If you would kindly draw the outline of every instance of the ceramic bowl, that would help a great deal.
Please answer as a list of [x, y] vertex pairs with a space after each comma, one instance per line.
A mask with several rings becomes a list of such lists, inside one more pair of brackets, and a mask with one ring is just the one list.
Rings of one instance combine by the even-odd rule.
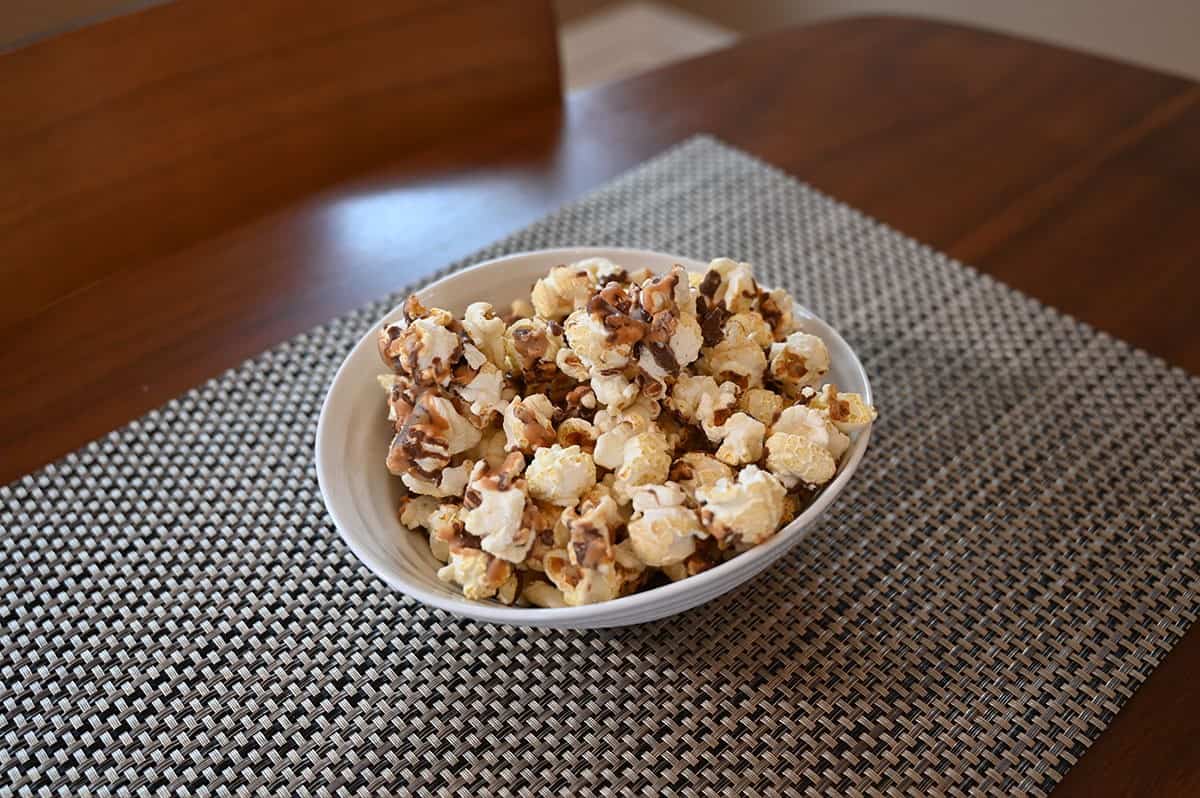
[[[819, 517], [837, 500], [854, 473], [868, 446], [869, 428], [855, 435], [836, 475], [806, 510], [768, 541], [712, 569], [686, 579], [600, 604], [552, 609], [513, 607], [463, 598], [457, 587], [442, 582], [435, 576], [440, 565], [430, 552], [424, 532], [412, 532], [401, 525], [396, 512], [401, 493], [400, 481], [383, 466], [391, 436], [377, 375], [386, 371], [377, 354], [376, 325], [366, 331], [337, 372], [323, 404], [316, 437], [316, 466], [324, 502], [346, 544], [370, 570], [392, 587], [432, 607], [481, 621], [519, 626], [590, 628], [637, 624], [680, 613], [740, 586], [801, 541]], [[632, 271], [644, 267], [661, 274], [680, 263], [690, 270], [703, 270], [707, 264], [659, 252], [613, 248], [575, 248], [538, 251], [506, 256], [454, 273], [418, 292], [423, 305], [445, 308], [460, 316], [470, 302], [485, 301], [504, 309], [516, 298], [528, 298], [531, 285], [553, 266], [591, 257], [607, 257]], [[799, 304], [794, 308], [798, 325], [825, 340], [833, 364], [827, 379], [872, 401], [867, 375], [854, 351], [835, 330]], [[394, 308], [379, 323], [400, 318], [400, 308]]]

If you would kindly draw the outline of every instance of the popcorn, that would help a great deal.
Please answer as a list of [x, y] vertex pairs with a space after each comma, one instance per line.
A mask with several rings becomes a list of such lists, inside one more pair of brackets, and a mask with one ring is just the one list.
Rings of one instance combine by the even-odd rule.
[[425, 528], [428, 533], [431, 552], [436, 559], [444, 563], [448, 562], [449, 556], [448, 539], [439, 538], [435, 533], [435, 528], [441, 523], [444, 513], [443, 508], [448, 508], [456, 515], [459, 508], [454, 505], [440, 505], [438, 500], [429, 496], [410, 496], [402, 500], [398, 513], [401, 523], [411, 529]]
[[802, 482], [813, 485], [823, 484], [832, 478], [836, 470], [836, 462], [829, 450], [800, 435], [776, 432], [766, 442], [767, 455], [765, 463], [768, 470], [777, 477], [785, 487], [791, 488]]
[[785, 342], [772, 344], [769, 365], [769, 372], [772, 379], [781, 386], [785, 394], [792, 397], [799, 396], [802, 388], [816, 386], [830, 368], [830, 357], [824, 342], [817, 336], [802, 332], [794, 332], [789, 335]]
[[683, 455], [672, 464], [669, 474], [669, 479], [679, 485], [693, 497], [699, 487], [712, 486], [722, 479], [734, 479], [734, 472], [731, 467], [709, 455], [701, 452], [690, 452]]
[[466, 486], [469, 474], [474, 464], [471, 460], [465, 460], [457, 466], [447, 466], [442, 468], [440, 472], [430, 478], [418, 472], [404, 473], [401, 478], [405, 486], [411, 491], [416, 494], [439, 498], [458, 497], [462, 496]]
[[506, 326], [503, 320], [495, 315], [492, 305], [485, 302], [476, 302], [468, 306], [462, 324], [473, 344], [483, 353], [490, 363], [500, 369], [504, 368], [506, 364], [504, 338]]
[[726, 434], [723, 430], [725, 425], [734, 412], [737, 405], [738, 395], [736, 386], [730, 382], [725, 382], [720, 385], [716, 393], [708, 393], [701, 398], [697, 411], [698, 420], [702, 429], [711, 441], [716, 442], [722, 440]]
[[534, 394], [523, 399], [517, 398], [508, 404], [503, 415], [503, 426], [509, 451], [520, 451], [526, 453], [532, 453], [534, 449], [555, 443], [556, 435], [552, 421], [555, 411], [549, 399], [544, 394]]
[[760, 289], [748, 264], [720, 257], [696, 274], [677, 266], [664, 274], [627, 270], [607, 259], [596, 258], [555, 266], [503, 314], [486, 302], [471, 303], [461, 319], [409, 297], [399, 321], [381, 326], [378, 349], [390, 373], [380, 376], [392, 437], [385, 465], [406, 487], [397, 513], [401, 524], [426, 536], [441, 580], [457, 586], [467, 598], [553, 608], [608, 601], [640, 589], [656, 570], [673, 581], [695, 575], [769, 538], [798, 515], [835, 473], [855, 433], [873, 423], [877, 412], [859, 396], [821, 383], [831, 366], [825, 343], [796, 324], [792, 299], [785, 291]]
[[780, 521], [781, 526], [785, 526], [790, 523], [801, 513], [804, 508], [804, 504], [800, 496], [795, 493], [789, 493], [785, 496], [784, 503], [784, 511]]
[[690, 377], [682, 374], [674, 386], [667, 404], [687, 422], [701, 426], [708, 437], [715, 442], [720, 440], [720, 434], [715, 430], [724, 425], [738, 403], [738, 389], [734, 383], [728, 382], [719, 385], [713, 377], [705, 375]]
[[498, 469], [502, 466], [508, 454], [506, 446], [507, 438], [502, 428], [488, 427], [481, 432], [481, 441], [466, 453], [467, 458], [476, 462], [481, 461], [485, 462], [489, 468]]
[[771, 429], [772, 434], [787, 433], [805, 438], [814, 444], [829, 451], [834, 460], [840, 459], [849, 446], [849, 437], [838, 429], [829, 419], [828, 411], [805, 405], [795, 405], [783, 411]]
[[580, 385], [568, 392], [564, 398], [566, 405], [566, 418], [583, 418], [590, 419], [594, 416], [599, 403], [595, 393], [589, 385]]
[[662, 434], [654, 430], [637, 434], [627, 441], [623, 448], [623, 462], [616, 472], [614, 491], [622, 503], [628, 503], [632, 498], [633, 489], [639, 486], [663, 482], [667, 479], [672, 459], [672, 451]]
[[518, 583], [512, 565], [477, 549], [458, 549], [450, 552], [449, 563], [441, 568], [437, 574], [440, 580], [461, 586], [464, 596], [469, 599], [480, 600], [497, 596], [506, 604], [512, 604]]
[[620, 340], [616, 333], [607, 327], [605, 318], [586, 310], [577, 310], [568, 316], [564, 324], [564, 335], [569, 346], [589, 369], [595, 369], [601, 372], [614, 370], [618, 371], [626, 365], [632, 355], [632, 341], [627, 342]]
[[531, 581], [525, 587], [521, 594], [524, 599], [534, 606], [544, 608], [561, 608], [567, 606], [563, 596], [562, 592], [549, 583], [541, 581]]
[[659, 416], [656, 422], [657, 428], [663, 436], [672, 452], [685, 451], [698, 437], [693, 435], [693, 429], [679, 421], [673, 414], [665, 414]]
[[532, 543], [520, 568], [526, 571], [543, 572], [545, 555], [554, 549], [565, 547], [569, 541], [569, 532], [563, 518], [565, 508], [541, 501], [534, 500], [526, 503], [522, 524], [532, 532]]
[[661, 570], [671, 581], [677, 581], [695, 575], [711, 568], [721, 563], [727, 554], [721, 550], [716, 539], [710, 536], [696, 540], [696, 551], [682, 562], [663, 566]]
[[592, 423], [582, 418], [568, 418], [560, 424], [557, 433], [557, 444], [563, 447], [577, 447], [591, 455], [594, 451], [599, 433]]
[[774, 340], [782, 340], [793, 331], [795, 325], [794, 320], [794, 304], [787, 292], [781, 289], [777, 289], [770, 292], [761, 293], [759, 297], [759, 312], [762, 317], [771, 327]]
[[596, 464], [604, 468], [615, 470], [620, 467], [624, 459], [625, 444], [638, 433], [638, 428], [634, 421], [625, 421], [597, 437], [593, 453], [593, 457]]
[[859, 394], [839, 392], [834, 384], [827, 384], [809, 402], [809, 406], [826, 411], [831, 421], [841, 432], [848, 433], [858, 431], [867, 427], [877, 418], [877, 411], [873, 406], [867, 405]]
[[688, 366], [697, 359], [703, 345], [703, 332], [699, 322], [695, 315], [685, 313], [679, 317], [674, 328], [669, 331], [669, 344], [673, 358], [680, 368]]
[[[649, 427], [651, 423], [660, 416], [661, 406], [657, 401], [642, 394], [637, 397], [634, 402], [619, 411], [619, 415], [615, 417], [616, 421], [639, 419], [642, 427]], [[596, 413], [597, 424], [607, 430], [611, 425], [608, 420], [614, 419], [613, 415], [604, 411]]]
[[643, 322], [641, 356], [639, 360], [641, 369], [659, 379], [663, 376], [675, 374], [698, 358], [704, 336], [696, 316], [696, 302], [686, 282], [686, 272], [677, 265], [669, 275], [648, 279], [642, 283], [639, 298], [642, 313], [630, 312]]
[[592, 372], [579, 356], [570, 347], [562, 346], [555, 355], [555, 364], [561, 373], [572, 379], [581, 382], [589, 380]]
[[730, 313], [738, 313], [754, 309], [759, 292], [749, 264], [736, 262], [728, 258], [719, 258], [712, 261], [699, 287], [699, 292], [713, 301], [720, 302]]
[[403, 499], [399, 507], [398, 516], [402, 524], [411, 529], [422, 527], [428, 528], [430, 515], [441, 506], [436, 499], [428, 496], [408, 496]]
[[591, 387], [598, 403], [605, 406], [611, 411], [619, 410], [635, 401], [639, 394], [639, 387], [625, 378], [622, 374], [604, 375], [597, 371], [593, 370], [591, 380]]
[[493, 416], [504, 410], [503, 390], [505, 381], [504, 373], [485, 359], [472, 376], [469, 370], [464, 370], [462, 375], [463, 381], [459, 381], [460, 375], [456, 372], [453, 386], [457, 395], [468, 404], [476, 426], [482, 428], [489, 424]]
[[427, 479], [440, 469], [448, 465], [451, 457], [476, 445], [481, 437], [481, 432], [459, 413], [452, 402], [430, 389], [421, 393], [411, 407], [404, 403], [396, 418], [397, 431], [390, 446], [386, 463], [390, 471], [395, 475], [415, 474]]
[[595, 427], [600, 433], [596, 439], [593, 456], [597, 465], [613, 470], [618, 469], [624, 461], [626, 456], [625, 448], [627, 443], [638, 434], [651, 429], [652, 419], [649, 414], [650, 409], [642, 405], [634, 405], [619, 415], [604, 411], [597, 413]]
[[776, 477], [754, 465], [748, 465], [739, 472], [736, 480], [722, 479], [712, 486], [701, 487], [697, 491], [697, 497], [701, 503], [701, 519], [707, 529], [724, 546], [754, 546], [764, 541], [775, 533], [784, 511], [785, 488]]
[[530, 383], [538, 383], [550, 381], [559, 373], [556, 361], [557, 355], [563, 344], [562, 329], [557, 323], [535, 318], [522, 318], [511, 325], [505, 332], [504, 341], [507, 365], [510, 372]]
[[636, 589], [644, 577], [645, 565], [634, 553], [629, 539], [619, 543], [615, 541], [617, 529], [625, 523], [625, 518], [614, 500], [602, 486], [598, 485], [582, 498], [576, 508], [569, 508], [561, 514], [569, 535], [566, 546], [548, 551], [542, 561], [545, 574], [560, 592], [566, 605], [574, 606], [612, 599]]
[[378, 340], [381, 359], [396, 372], [405, 375], [420, 384], [445, 386], [449, 382], [453, 367], [462, 355], [462, 343], [459, 335], [453, 328], [460, 326], [451, 314], [441, 309], [425, 309], [413, 295], [404, 305], [405, 322], [385, 325], [380, 331]]
[[700, 361], [700, 368], [714, 376], [718, 382], [731, 381], [744, 388], [761, 386], [764, 372], [767, 367], [767, 359], [763, 349], [755, 340], [753, 331], [748, 331], [736, 323], [726, 327], [725, 335], [715, 346], [702, 350]]
[[569, 533], [568, 555], [571, 563], [577, 567], [592, 569], [611, 564], [615, 557], [615, 530], [624, 520], [619, 508], [612, 497], [602, 492], [595, 492], [576, 506], [563, 512], [562, 519]]
[[535, 312], [530, 302], [523, 299], [515, 299], [510, 305], [510, 310], [504, 318], [506, 325], [510, 325], [518, 320], [533, 317]]
[[784, 399], [772, 391], [762, 388], [751, 388], [741, 394], [737, 407], [765, 425], [770, 426], [782, 410], [784, 405]]
[[564, 602], [568, 606], [578, 606], [611, 600], [632, 592], [640, 585], [646, 568], [632, 551], [628, 540], [613, 548], [612, 561], [596, 568], [581, 567], [573, 563], [568, 555], [560, 550], [555, 550], [547, 555], [544, 562], [546, 574], [560, 591]]
[[629, 277], [625, 269], [607, 258], [599, 257], [585, 258], [572, 265], [576, 268], [586, 270], [591, 275], [598, 286], [602, 286], [611, 282], [624, 283], [629, 282]]
[[769, 349], [774, 342], [774, 332], [770, 324], [758, 313], [745, 311], [733, 315], [725, 322], [724, 329], [726, 336], [735, 336], [752, 340], [760, 349]]
[[554, 443], [551, 447], [538, 449], [525, 474], [530, 495], [534, 498], [565, 507], [574, 505], [582, 494], [596, 484], [596, 471], [593, 459], [578, 446], [563, 447]]
[[765, 425], [745, 413], [737, 412], [721, 427], [722, 443], [716, 454], [718, 461], [734, 466], [755, 462], [762, 456], [763, 441], [766, 430]]
[[445, 503], [437, 506], [427, 520], [426, 527], [428, 531], [430, 548], [435, 558], [444, 563], [449, 563], [450, 559], [451, 549], [465, 547], [476, 548], [476, 541], [469, 541], [464, 532], [462, 516], [464, 511], [460, 505]]
[[682, 562], [695, 551], [695, 537], [706, 537], [695, 511], [685, 506], [686, 496], [677, 484], [667, 482], [660, 485], [649, 485], [638, 488], [633, 495], [634, 515], [628, 526], [629, 539], [634, 552], [641, 561], [650, 566], [660, 567]]
[[519, 563], [524, 560], [533, 542], [533, 533], [523, 524], [526, 501], [526, 486], [524, 480], [516, 479], [524, 467], [524, 460], [520, 453], [511, 453], [501, 468], [494, 471], [484, 463], [476, 464], [462, 505], [468, 509], [464, 519], [466, 531], [479, 538], [483, 550], [505, 561]]
[[623, 404], [640, 394], [646, 395], [656, 399], [664, 397], [668, 390], [668, 382], [671, 372], [664, 368], [654, 357], [648, 348], [641, 347], [636, 367], [636, 384], [633, 384], [629, 397]]
[[574, 310], [585, 307], [595, 288], [595, 275], [586, 268], [581, 268], [577, 265], [569, 266], [554, 266], [546, 276], [537, 280], [532, 290], [532, 305], [537, 315], [548, 320], [560, 321]]

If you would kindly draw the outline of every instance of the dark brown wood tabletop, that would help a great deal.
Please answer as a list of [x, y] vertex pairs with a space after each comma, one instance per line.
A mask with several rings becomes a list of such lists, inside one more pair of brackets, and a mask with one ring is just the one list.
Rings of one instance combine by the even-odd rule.
[[[496, 239], [696, 132], [711, 133], [954, 257], [1191, 372], [1200, 370], [1200, 84], [1025, 40], [926, 21], [868, 16], [775, 33], [632, 79], [504, 113], [492, 108], [474, 123], [401, 147], [368, 165], [346, 158], [346, 174], [325, 175], [320, 186], [255, 204], [255, 215], [239, 216], [253, 171], [231, 185], [221, 227], [153, 251], [90, 228], [88, 248], [122, 254], [120, 266], [0, 329], [0, 481], [7, 482], [103, 434], [281, 340], [404, 285]], [[1200, 787], [1200, 632], [1190, 632], [1059, 785], [1057, 795], [1198, 795]], [[143, 197], [124, 200], [149, 236], [172, 216], [169, 202], [156, 209], [152, 177]], [[78, 248], [57, 247], [58, 259], [19, 265], [29, 273], [70, 270]], [[39, 235], [53, 228], [53, 220], [39, 218]]]

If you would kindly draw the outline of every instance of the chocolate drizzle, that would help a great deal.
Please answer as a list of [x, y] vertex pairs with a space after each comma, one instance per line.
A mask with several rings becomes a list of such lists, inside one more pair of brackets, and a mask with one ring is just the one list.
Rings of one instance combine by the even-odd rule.
[[711, 300], [713, 298], [721, 283], [721, 276], [716, 270], [710, 269], [706, 273], [699, 286], [699, 292], [705, 297]]
[[680, 365], [670, 345], [670, 340], [678, 326], [678, 319], [672, 312], [665, 310], [656, 314], [653, 318], [644, 344], [658, 365], [667, 372], [673, 374], [680, 370]]
[[714, 346], [724, 337], [724, 323], [731, 315], [722, 301], [712, 302], [702, 296], [697, 298], [697, 315], [701, 328], [704, 345], [709, 347]]
[[555, 441], [555, 433], [540, 421], [535, 411], [530, 407], [518, 401], [513, 403], [512, 410], [513, 416], [524, 425], [524, 431], [531, 450], [539, 447], [552, 445]]
[[675, 302], [674, 293], [679, 281], [679, 273], [674, 272], [650, 280], [642, 290], [640, 300], [641, 305], [650, 315], [666, 310], [678, 310]]
[[760, 314], [763, 318], [770, 326], [773, 332], [778, 335], [782, 332], [782, 326], [784, 318], [784, 313], [782, 309], [776, 301], [768, 292], [763, 291], [758, 294], [758, 309]]
[[[451, 428], [448, 419], [437, 411], [433, 401], [439, 396], [432, 390], [425, 390], [410, 407], [402, 398], [397, 405], [396, 435], [393, 439], [386, 461], [387, 466], [392, 473], [401, 474], [408, 472], [415, 473], [426, 479], [435, 479], [438, 473], [449, 461], [447, 436]], [[435, 464], [429, 468], [421, 465], [421, 460], [432, 460]], [[398, 393], [398, 388], [393, 388], [394, 393]]]
[[611, 546], [605, 533], [591, 522], [582, 520], [571, 524], [571, 545], [574, 551], [575, 560], [580, 568], [594, 568], [607, 560]]
[[518, 325], [512, 331], [513, 348], [521, 358], [523, 365], [527, 368], [531, 367], [535, 362], [545, 356], [549, 348], [549, 340], [544, 330], [538, 329], [534, 323]]
[[618, 284], [609, 284], [589, 300], [587, 308], [590, 313], [600, 320], [608, 331], [607, 337], [609, 341], [618, 344], [634, 344], [641, 340], [647, 332], [647, 326], [650, 318], [641, 307], [635, 304], [627, 292]]

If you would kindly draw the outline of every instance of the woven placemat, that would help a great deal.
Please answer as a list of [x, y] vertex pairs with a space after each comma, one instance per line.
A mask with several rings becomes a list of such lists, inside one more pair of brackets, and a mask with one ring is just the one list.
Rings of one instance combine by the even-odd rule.
[[400, 293], [286, 343], [0, 492], [0, 592], [5, 622], [0, 640], [0, 795], [607, 795], [646, 794], [719, 795], [1046, 793], [1071, 766], [1197, 616], [1200, 381], [1045, 307], [707, 137], [691, 140], [469, 260], [555, 245], [621, 245], [654, 248], [707, 259], [724, 253], [755, 262], [764, 282], [786, 287], [842, 331], [870, 372], [882, 416], [860, 472], [825, 521], [793, 553], [736, 592], [679, 617], [640, 627], [587, 633], [501, 629], [455, 619], [392, 592], [354, 559], [328, 520], [317, 489], [311, 448], [321, 399], [342, 357]]

